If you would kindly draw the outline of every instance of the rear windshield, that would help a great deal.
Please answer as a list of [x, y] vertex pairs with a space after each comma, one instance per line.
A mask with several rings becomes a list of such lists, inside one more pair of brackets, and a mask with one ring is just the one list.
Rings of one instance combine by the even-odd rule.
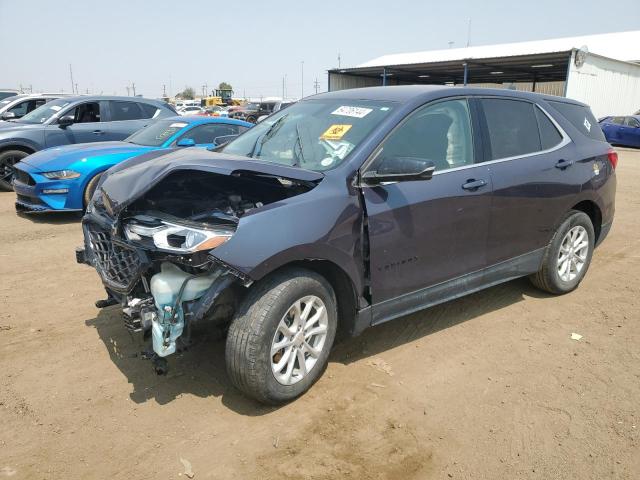
[[605, 137], [597, 121], [588, 107], [568, 103], [553, 101], [547, 101], [551, 105], [559, 112], [578, 130], [587, 137], [600, 141], [606, 141]]
[[131, 143], [144, 146], [151, 146], [156, 147], [161, 146], [175, 134], [189, 125], [187, 122], [168, 120], [160, 120], [136, 132], [127, 138], [125, 141]]

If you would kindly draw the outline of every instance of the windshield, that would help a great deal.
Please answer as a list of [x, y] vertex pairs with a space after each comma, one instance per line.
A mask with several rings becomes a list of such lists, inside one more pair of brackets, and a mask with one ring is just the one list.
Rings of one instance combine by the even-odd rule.
[[63, 108], [71, 103], [71, 100], [59, 99], [47, 103], [27, 114], [18, 120], [16, 121], [21, 123], [40, 124], [44, 123], [59, 112]]
[[136, 132], [128, 137], [125, 141], [131, 143], [144, 146], [161, 146], [176, 133], [182, 129], [188, 126], [188, 123], [179, 121], [162, 120], [154, 123]]
[[221, 149], [224, 153], [240, 155], [286, 165], [291, 165], [317, 171], [329, 170], [341, 164], [356, 147], [389, 113], [394, 107], [393, 102], [356, 100], [325, 100], [320, 99], [299, 102], [272, 115]]

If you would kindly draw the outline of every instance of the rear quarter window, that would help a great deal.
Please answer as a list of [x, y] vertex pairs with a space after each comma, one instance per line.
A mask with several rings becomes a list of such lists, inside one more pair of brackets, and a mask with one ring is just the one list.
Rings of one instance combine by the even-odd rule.
[[584, 135], [589, 138], [600, 141], [606, 141], [603, 133], [597, 121], [593, 115], [589, 107], [580, 105], [554, 101], [548, 101], [549, 104], [555, 109], [579, 131]]
[[562, 136], [561, 134], [553, 123], [539, 107], [535, 107], [535, 111], [540, 133], [540, 138], [543, 151], [550, 149], [562, 142]]

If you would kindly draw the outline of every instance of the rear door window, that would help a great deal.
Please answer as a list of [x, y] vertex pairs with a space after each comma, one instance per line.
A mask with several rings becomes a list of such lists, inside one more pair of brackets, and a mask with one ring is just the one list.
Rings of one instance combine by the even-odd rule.
[[111, 121], [115, 121], [136, 120], [144, 118], [148, 118], [143, 112], [138, 103], [126, 101], [110, 101], [111, 117]]
[[548, 117], [537, 105], [535, 108], [535, 112], [538, 123], [540, 134], [540, 138], [542, 149], [545, 150], [551, 149], [561, 143], [562, 139], [562, 135], [553, 123]]
[[502, 159], [530, 154], [542, 150], [536, 115], [533, 104], [524, 101], [507, 99], [493, 99], [483, 98], [481, 102], [484, 113], [489, 139], [491, 155], [490, 160]]
[[153, 105], [145, 103], [140, 103], [138, 104], [142, 110], [143, 114], [143, 118], [154, 118], [158, 115], [160, 114], [160, 109], [157, 107]]
[[638, 120], [633, 117], [626, 117], [625, 124], [626, 125], [630, 127], [636, 128], [640, 127], [640, 122], [638, 122]]
[[579, 131], [584, 135], [595, 140], [606, 141], [601, 129], [597, 121], [588, 107], [580, 105], [555, 101], [547, 101], [552, 106]]

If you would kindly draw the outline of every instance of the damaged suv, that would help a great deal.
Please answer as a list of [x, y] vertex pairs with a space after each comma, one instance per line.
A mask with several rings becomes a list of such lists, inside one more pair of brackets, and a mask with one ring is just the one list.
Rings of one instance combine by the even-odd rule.
[[226, 367], [235, 386], [261, 402], [278, 403], [293, 399], [309, 389], [325, 369], [337, 331], [355, 335], [366, 328], [516, 277], [529, 276], [536, 286], [555, 295], [572, 291], [586, 275], [594, 248], [608, 234], [614, 215], [616, 153], [608, 146], [588, 106], [566, 99], [504, 90], [411, 86], [358, 89], [315, 95], [277, 113], [213, 153], [188, 149], [139, 157], [110, 169], [101, 181], [83, 219], [84, 247], [77, 250], [78, 261], [96, 267], [109, 296], [97, 306], [122, 305], [126, 327], [151, 337], [155, 366], [160, 373], [166, 369], [166, 357], [189, 346], [193, 325], [210, 321], [227, 329]]

